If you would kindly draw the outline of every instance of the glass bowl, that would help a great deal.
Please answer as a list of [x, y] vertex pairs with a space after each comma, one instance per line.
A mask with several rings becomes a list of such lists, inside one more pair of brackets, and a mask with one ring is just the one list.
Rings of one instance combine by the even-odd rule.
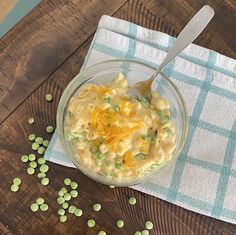
[[120, 186], [129, 186], [141, 183], [157, 175], [163, 167], [170, 164], [174, 159], [178, 157], [186, 141], [188, 130], [188, 118], [187, 109], [183, 98], [178, 89], [171, 80], [161, 73], [158, 76], [153, 83], [152, 89], [156, 90], [159, 94], [167, 98], [170, 104], [171, 117], [176, 129], [176, 148], [173, 154], [173, 158], [169, 161], [161, 164], [148, 174], [137, 178], [119, 179], [109, 178], [99, 173], [93, 171], [85, 166], [82, 161], [74, 158], [73, 149], [70, 143], [66, 140], [64, 130], [65, 132], [65, 122], [67, 113], [67, 109], [70, 99], [79, 93], [78, 89], [86, 83], [107, 84], [117, 76], [119, 72], [122, 72], [128, 80], [130, 86], [137, 82], [146, 80], [151, 76], [155, 69], [152, 67], [143, 63], [127, 60], [109, 60], [95, 65], [79, 73], [69, 84], [66, 88], [59, 102], [57, 113], [57, 129], [60, 141], [65, 152], [79, 170], [89, 177], [101, 183], [109, 185]]

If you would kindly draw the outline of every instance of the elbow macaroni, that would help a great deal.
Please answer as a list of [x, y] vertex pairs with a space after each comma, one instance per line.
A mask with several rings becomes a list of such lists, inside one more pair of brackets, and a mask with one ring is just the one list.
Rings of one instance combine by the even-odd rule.
[[78, 96], [71, 98], [68, 108], [68, 115], [66, 119], [66, 133], [68, 139], [72, 144], [75, 157], [81, 161], [87, 167], [95, 171], [108, 177], [119, 178], [139, 177], [155, 168], [155, 166], [163, 163], [171, 159], [176, 146], [175, 141], [176, 138], [175, 129], [171, 121], [168, 101], [155, 92], [152, 92], [151, 101], [146, 98], [131, 97], [128, 93], [128, 82], [121, 73], [111, 83], [105, 86], [104, 85], [86, 84], [80, 90]]

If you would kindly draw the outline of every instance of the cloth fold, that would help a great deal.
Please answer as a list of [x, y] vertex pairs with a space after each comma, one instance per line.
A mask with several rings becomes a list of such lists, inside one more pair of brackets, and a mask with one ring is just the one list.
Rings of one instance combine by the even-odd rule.
[[[185, 99], [189, 113], [190, 125], [188, 140], [181, 154], [175, 162], [161, 171], [157, 177], [145, 183], [132, 187], [137, 190], [165, 200], [193, 211], [227, 221], [236, 224], [236, 202], [235, 198], [236, 192], [236, 121], [236, 60], [199, 46], [191, 44], [162, 71], [177, 85]], [[95, 35], [83, 65], [82, 70], [96, 63], [110, 59], [121, 58], [136, 60], [157, 67], [176, 39], [164, 33], [150, 30], [126, 21], [107, 16], [103, 16], [100, 21]], [[65, 155], [56, 132], [53, 137], [45, 154], [47, 160], [66, 166], [73, 167], [73, 165]]]

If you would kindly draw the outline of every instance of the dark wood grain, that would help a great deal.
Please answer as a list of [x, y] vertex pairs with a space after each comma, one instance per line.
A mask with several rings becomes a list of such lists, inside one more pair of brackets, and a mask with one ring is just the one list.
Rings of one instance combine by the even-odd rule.
[[[80, 234], [95, 235], [100, 229], [104, 229], [108, 234], [127, 235], [142, 229], [146, 218], [154, 221], [154, 228], [149, 235], [173, 235], [236, 234], [236, 226], [228, 223], [192, 212], [154, 197], [126, 188], [119, 188], [111, 189], [91, 180], [76, 170], [49, 163], [50, 168], [49, 177], [51, 181], [48, 186], [41, 186], [36, 176], [29, 176], [26, 172], [27, 164], [21, 163], [20, 158], [21, 154], [33, 152], [27, 137], [29, 133], [34, 133], [48, 139], [52, 137], [45, 132], [46, 125], [50, 124], [55, 125], [55, 117], [57, 105], [60, 97], [67, 84], [79, 71], [92, 39], [91, 34], [83, 44], [78, 46], [62, 65], [49, 76], [25, 99], [0, 126], [0, 186], [0, 234], [41, 234]], [[187, 21], [183, 18], [177, 22], [171, 20], [180, 10], [176, 9], [176, 13], [170, 12], [169, 2], [177, 8], [180, 1], [154, 1], [129, 0], [113, 15], [153, 29], [176, 35]], [[68, 223], [59, 223], [57, 214], [58, 206], [56, 202], [57, 192], [62, 185], [65, 177], [69, 177], [79, 183], [79, 197], [71, 202], [84, 210], [83, 216], [79, 218], [69, 215]], [[39, 196], [43, 196], [50, 206], [49, 212], [42, 212], [32, 213], [29, 208], [30, 204]], [[18, 175], [23, 181], [20, 191], [14, 194], [10, 190], [11, 180]], [[86, 220], [94, 217], [98, 224], [92, 229], [87, 229]], [[121, 231], [116, 228], [115, 223], [118, 218], [123, 218], [126, 226]], [[95, 202], [101, 202], [103, 209], [98, 213], [94, 213], [91, 206]], [[185, 15], [189, 11], [198, 11], [192, 5], [190, 8], [188, 1], [181, 1], [185, 8]], [[130, 195], [136, 196], [138, 202], [133, 208], [127, 202]], [[229, 44], [235, 54], [236, 49], [229, 39], [223, 39], [231, 43], [222, 44], [222, 51], [227, 49]], [[48, 92], [52, 93], [54, 98], [53, 102], [49, 103], [44, 100], [44, 95]], [[35, 117], [35, 125], [29, 125], [26, 121], [29, 116]], [[207, 35], [200, 40], [205, 42], [205, 46], [212, 47], [211, 43], [207, 45]], [[58, 6], [53, 5], [55, 12]], [[208, 30], [213, 30], [211, 24]], [[22, 92], [21, 87], [16, 90]], [[6, 45], [11, 42], [5, 41]], [[43, 58], [42, 64], [46, 63]]]

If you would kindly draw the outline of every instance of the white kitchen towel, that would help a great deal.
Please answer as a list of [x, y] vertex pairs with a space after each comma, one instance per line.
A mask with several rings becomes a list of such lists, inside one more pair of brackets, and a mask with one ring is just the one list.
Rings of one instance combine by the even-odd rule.
[[[236, 60], [229, 58], [211, 50], [192, 44], [164, 69], [164, 73], [172, 79], [179, 88], [183, 95], [187, 104], [190, 122], [190, 128], [187, 143], [178, 159], [169, 167], [165, 169], [155, 178], [143, 184], [137, 185], [132, 188], [165, 200], [193, 211], [231, 222], [236, 223], [236, 97]], [[175, 38], [163, 33], [150, 30], [129, 22], [107, 16], [103, 16], [100, 21], [97, 30], [84, 63], [83, 69], [102, 61], [118, 58], [130, 59], [140, 61], [155, 67], [158, 66], [173, 43]], [[44, 157], [48, 160], [65, 166], [74, 167], [65, 154], [56, 133], [55, 133]]]

